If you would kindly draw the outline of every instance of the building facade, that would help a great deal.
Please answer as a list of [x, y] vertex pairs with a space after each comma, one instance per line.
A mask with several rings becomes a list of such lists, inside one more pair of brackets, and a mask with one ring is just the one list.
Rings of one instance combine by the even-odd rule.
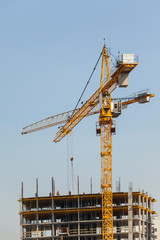
[[159, 240], [160, 238], [160, 216], [154, 216], [152, 222], [153, 222], [154, 230], [154, 239], [155, 239]]
[[[19, 200], [20, 204], [20, 239], [25, 240], [29, 240], [34, 239], [38, 240], [42, 239], [45, 240], [67, 239], [74, 240], [102, 240], [102, 212], [101, 195], [100, 193], [92, 194], [88, 194], [66, 195], [60, 196], [58, 191], [56, 195], [50, 194], [50, 196], [42, 197], [38, 197], [38, 193], [34, 198], [22, 198]], [[113, 195], [113, 209], [114, 239], [121, 240], [150, 240], [154, 239], [152, 221], [152, 217], [155, 213], [152, 208], [152, 203], [156, 201], [146, 194], [139, 192], [115, 192]]]

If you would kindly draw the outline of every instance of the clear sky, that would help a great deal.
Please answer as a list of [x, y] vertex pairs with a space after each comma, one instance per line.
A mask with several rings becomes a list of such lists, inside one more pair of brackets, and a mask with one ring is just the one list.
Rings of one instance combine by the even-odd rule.
[[[133, 53], [139, 55], [139, 65], [130, 75], [130, 84], [128, 88], [116, 90], [114, 96], [125, 96], [148, 87], [156, 96], [150, 103], [145, 105], [135, 104], [131, 106], [116, 120], [117, 134], [113, 138], [113, 180], [114, 190], [116, 179], [121, 178], [122, 191], [127, 191], [129, 181], [133, 182], [134, 190], [144, 189], [159, 201], [154, 207], [159, 214], [160, 200], [160, 163], [159, 159], [160, 151], [160, 126], [159, 121], [160, 115], [159, 106], [160, 78], [159, 73], [160, 65], [160, 1], [137, 0], [133, 1], [123, 0], [80, 1], [26, 0], [1, 0], [0, 5], [0, 107], [1, 111], [0, 126], [0, 164], [0, 207], [1, 211], [0, 226], [0, 239], [15, 240], [19, 239], [19, 205], [17, 201], [20, 196], [20, 184], [24, 180], [24, 197], [35, 195], [35, 179], [39, 177], [39, 189], [40, 195], [48, 195], [51, 190], [51, 177], [55, 178], [57, 191], [58, 188], [61, 194], [67, 194], [67, 138], [56, 144], [51, 142], [59, 128], [55, 127], [24, 136], [20, 134], [22, 127], [49, 116], [73, 109], [88, 79], [103, 46], [103, 39], [106, 38], [106, 45], [112, 49], [113, 55], [117, 55], [118, 51], [122, 53]], [[75, 176], [80, 175], [80, 192], [89, 192], [89, 185], [90, 177], [93, 177], [93, 192], [100, 192], [100, 138], [96, 137], [95, 128], [98, 115], [84, 120], [75, 129], [69, 140], [69, 157], [74, 157], [74, 166]], [[83, 99], [86, 100], [98, 87], [100, 78], [100, 64]]]

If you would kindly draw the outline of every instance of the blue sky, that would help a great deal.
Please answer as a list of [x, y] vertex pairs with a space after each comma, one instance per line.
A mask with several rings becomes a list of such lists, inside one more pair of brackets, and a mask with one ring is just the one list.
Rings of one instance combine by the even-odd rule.
[[[1, 151], [0, 184], [1, 194], [0, 203], [1, 209], [0, 228], [0, 237], [7, 240], [11, 239], [15, 240], [19, 238], [19, 206], [17, 201], [20, 196], [20, 183], [24, 180], [24, 196], [34, 196], [35, 190], [35, 179], [39, 177], [39, 190], [41, 195], [48, 195], [51, 190], [51, 177], [55, 177], [56, 187], [62, 194], [66, 194], [67, 164], [67, 138], [56, 144], [51, 143], [57, 131], [57, 127], [22, 136], [20, 132], [22, 127], [46, 117], [73, 109], [88, 79], [103, 46], [103, 39], [106, 38], [106, 45], [111, 48], [113, 54], [117, 56], [118, 50], [122, 53], [133, 53], [139, 56], [139, 65], [130, 75], [130, 84], [128, 88], [115, 90], [114, 96], [125, 96], [148, 87], [156, 96], [149, 104], [141, 105], [136, 104], [131, 106], [116, 120], [117, 134], [113, 138], [113, 186], [117, 180], [121, 176], [122, 191], [127, 191], [129, 181], [133, 182], [134, 190], [143, 189], [148, 192], [159, 201], [154, 207], [159, 214], [160, 199], [159, 192], [160, 170], [159, 155], [160, 131], [159, 120], [160, 116], [159, 107], [159, 93], [160, 87], [159, 78], [160, 34], [159, 30], [160, 22], [159, 10], [160, 4], [158, 0], [151, 1], [141, 0], [129, 1], [125, 0], [119, 1], [72, 1], [36, 0], [21, 1], [17, 0], [13, 1], [6, 0], [0, 2], [0, 79], [1, 83], [0, 94], [1, 117], [0, 122], [0, 141]], [[69, 139], [69, 157], [74, 157], [74, 164], [75, 176], [80, 175], [80, 192], [89, 192], [89, 185], [90, 177], [93, 176], [93, 192], [100, 192], [100, 140], [95, 133], [95, 128], [98, 115], [82, 121], [75, 129]], [[86, 100], [99, 87], [100, 73], [100, 64], [83, 99]]]

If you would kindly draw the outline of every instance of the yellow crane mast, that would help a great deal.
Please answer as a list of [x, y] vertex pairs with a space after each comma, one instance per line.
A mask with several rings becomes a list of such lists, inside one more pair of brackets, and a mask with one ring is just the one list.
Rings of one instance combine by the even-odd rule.
[[102, 90], [104, 86], [104, 81], [106, 80], [107, 84], [110, 80], [110, 75], [108, 63], [108, 58], [107, 53], [105, 45], [103, 49], [102, 62], [101, 74], [100, 85], [100, 108], [99, 123], [100, 127], [101, 145], [101, 181], [102, 203], [102, 229], [103, 239], [112, 240], [113, 238], [113, 223], [112, 190], [112, 135], [111, 131], [113, 123], [111, 109], [111, 94], [109, 93], [105, 94]]
[[120, 98], [114, 100], [111, 96], [111, 92], [119, 85], [119, 87], [128, 87], [128, 76], [131, 71], [138, 65], [138, 62], [134, 62], [133, 54], [123, 54], [123, 60], [119, 59], [117, 63], [117, 67], [113, 74], [110, 72], [109, 61], [109, 56], [107, 52], [106, 46], [104, 45], [102, 53], [102, 62], [100, 84], [100, 88], [84, 103], [82, 107], [77, 109], [53, 116], [42, 120], [28, 126], [22, 129], [22, 134], [26, 134], [47, 128], [53, 126], [64, 123], [66, 124], [57, 132], [53, 142], [58, 142], [68, 134], [84, 117], [99, 113], [99, 127], [97, 130], [101, 137], [101, 180], [102, 202], [102, 228], [103, 240], [113, 240], [113, 214], [112, 187], [112, 134], [115, 130], [113, 123], [113, 118], [118, 117], [121, 113], [122, 109], [127, 107], [130, 104], [138, 102], [143, 103], [149, 102], [151, 97], [154, 97], [154, 94], [150, 94], [148, 91], [144, 91], [133, 96], [128, 97], [120, 99]]

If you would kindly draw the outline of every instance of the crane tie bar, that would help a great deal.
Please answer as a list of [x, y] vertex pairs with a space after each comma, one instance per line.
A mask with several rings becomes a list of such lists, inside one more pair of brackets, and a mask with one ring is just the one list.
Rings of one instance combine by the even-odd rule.
[[92, 77], [94, 72], [95, 71], [98, 64], [102, 55], [103, 51], [104, 50], [102, 50], [98, 59], [96, 63], [94, 68], [93, 69], [91, 74], [88, 80], [82, 93], [75, 107], [71, 116], [71, 118], [74, 114], [76, 109], [77, 109], [78, 105], [81, 100], [84, 93]]

